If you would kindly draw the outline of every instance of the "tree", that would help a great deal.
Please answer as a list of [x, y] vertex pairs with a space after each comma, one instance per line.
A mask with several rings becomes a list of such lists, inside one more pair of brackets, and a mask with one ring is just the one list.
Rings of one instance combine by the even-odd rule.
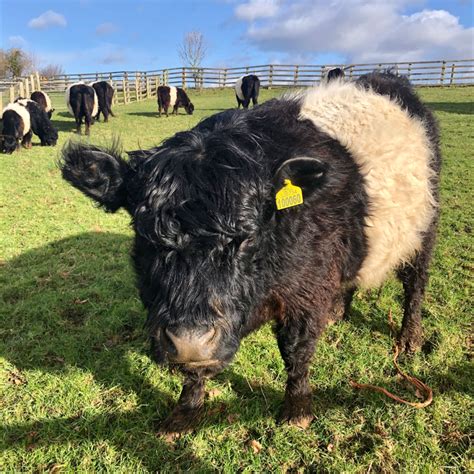
[[65, 74], [64, 69], [61, 65], [57, 64], [49, 64], [40, 69], [40, 74], [42, 77], [49, 78], [47, 79], [52, 78], [56, 76], [63, 75]]
[[192, 31], [185, 34], [183, 41], [178, 50], [179, 55], [184, 65], [189, 67], [193, 70], [192, 74], [195, 82], [195, 87], [202, 86], [202, 81], [199, 80], [199, 69], [207, 52], [207, 45], [203, 34], [198, 31]]
[[12, 77], [14, 78], [23, 76], [33, 72], [35, 70], [36, 60], [34, 56], [30, 53], [28, 53], [19, 48], [12, 48], [6, 51], [0, 49], [0, 75], [3, 77]]

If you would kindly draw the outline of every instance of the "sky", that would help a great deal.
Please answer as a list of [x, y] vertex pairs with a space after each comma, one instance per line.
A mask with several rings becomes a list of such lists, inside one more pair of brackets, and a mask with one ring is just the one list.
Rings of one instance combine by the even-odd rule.
[[452, 59], [469, 59], [474, 57], [473, 0], [183, 0], [61, 0], [0, 0], [0, 48], [20, 47], [34, 54], [39, 66], [58, 63], [68, 73], [132, 70], [150, 70], [182, 66], [177, 50], [187, 32], [200, 30], [206, 39], [207, 52], [203, 65], [210, 67], [232, 67], [262, 64], [337, 64]]

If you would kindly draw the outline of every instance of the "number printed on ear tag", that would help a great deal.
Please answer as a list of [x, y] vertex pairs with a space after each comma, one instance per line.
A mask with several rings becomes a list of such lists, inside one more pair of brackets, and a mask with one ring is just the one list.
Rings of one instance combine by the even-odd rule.
[[303, 196], [301, 188], [292, 184], [291, 180], [285, 178], [284, 182], [284, 186], [276, 193], [276, 202], [277, 210], [280, 210], [299, 205], [303, 203]]

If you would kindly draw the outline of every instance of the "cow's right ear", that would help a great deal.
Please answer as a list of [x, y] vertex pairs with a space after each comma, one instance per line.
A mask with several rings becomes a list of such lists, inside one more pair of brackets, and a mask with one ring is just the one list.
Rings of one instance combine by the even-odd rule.
[[322, 161], [316, 158], [303, 156], [289, 159], [285, 161], [279, 166], [274, 175], [274, 186], [276, 190], [280, 189], [284, 184], [286, 180], [290, 180], [292, 184], [302, 188], [304, 196], [308, 196], [323, 186], [326, 180], [326, 176], [328, 169], [328, 165]]
[[108, 212], [115, 212], [121, 207], [125, 207], [127, 203], [126, 181], [131, 169], [128, 162], [123, 159], [117, 146], [109, 150], [104, 150], [89, 144], [74, 143], [70, 141], [63, 149], [59, 165], [63, 178], [86, 195], [94, 200]]

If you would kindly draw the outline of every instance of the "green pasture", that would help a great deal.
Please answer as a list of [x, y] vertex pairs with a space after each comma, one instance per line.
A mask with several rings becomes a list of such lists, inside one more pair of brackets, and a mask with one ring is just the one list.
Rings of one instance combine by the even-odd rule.
[[[180, 377], [154, 365], [148, 357], [148, 346], [143, 327], [145, 315], [136, 291], [129, 256], [132, 234], [126, 212], [109, 215], [95, 208], [92, 202], [61, 180], [56, 164], [61, 147], [70, 139], [78, 139], [61, 95], [54, 96], [54, 123], [59, 129], [59, 142], [56, 148], [40, 147], [36, 136], [32, 149], [0, 156], [0, 472], [207, 472], [398, 472], [415, 473], [466, 472], [474, 470], [471, 447], [474, 373], [470, 349], [472, 333], [474, 142], [473, 88], [429, 89], [419, 91], [439, 119], [444, 163], [442, 178], [442, 220], [423, 314], [426, 341], [421, 352], [412, 358], [401, 357], [402, 366], [432, 387], [435, 401], [428, 408], [419, 410], [393, 402], [375, 393], [354, 391], [348, 380], [381, 385], [415, 401], [417, 395], [397, 379], [391, 360], [392, 342], [387, 317], [390, 308], [398, 325], [401, 319], [401, 286], [393, 279], [380, 291], [356, 293], [350, 319], [328, 328], [317, 349], [311, 372], [316, 419], [306, 432], [274, 422], [284, 391], [285, 373], [271, 329], [268, 325], [246, 339], [232, 365], [209, 384], [205, 419], [199, 430], [171, 442], [157, 435], [159, 425], [176, 401], [180, 390]], [[106, 145], [118, 136], [126, 150], [150, 147], [178, 131], [188, 129], [205, 117], [236, 105], [230, 89], [189, 93], [197, 109], [194, 114], [158, 118], [155, 100], [115, 107], [116, 118], [92, 126], [90, 142]], [[262, 90], [261, 102], [281, 92], [276, 90]]]

